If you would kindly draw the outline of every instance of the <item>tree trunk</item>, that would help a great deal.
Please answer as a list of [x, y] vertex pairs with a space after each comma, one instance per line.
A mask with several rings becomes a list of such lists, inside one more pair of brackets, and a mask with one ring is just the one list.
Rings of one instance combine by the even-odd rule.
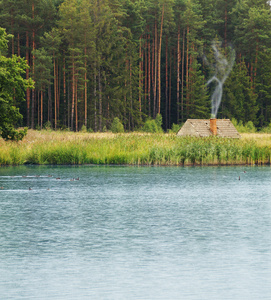
[[40, 101], [40, 127], [42, 131], [43, 125], [43, 91], [41, 91], [41, 95], [40, 98], [41, 96]]
[[148, 98], [149, 114], [149, 118], [151, 115], [151, 52], [150, 37], [150, 33], [148, 36]]
[[166, 105], [165, 110], [166, 120], [165, 125], [166, 123], [166, 131], [169, 127], [168, 126], [168, 36], [166, 36], [166, 63], [165, 70], [166, 82], [165, 93]]
[[96, 86], [97, 82], [96, 69], [96, 63], [95, 61], [94, 68], [94, 131], [97, 132], [97, 108], [96, 110], [97, 106], [97, 102], [96, 104], [97, 100], [96, 98], [97, 96], [97, 90]]
[[[31, 124], [31, 128], [34, 129], [35, 110], [35, 89], [32, 89], [32, 113]], [[34, 80], [35, 78], [35, 57], [34, 53], [33, 51], [32, 59], [32, 74]], [[35, 32], [33, 29], [32, 36], [32, 48], [34, 52], [35, 49]], [[33, 13], [34, 15], [34, 10]], [[32, 8], [33, 10], [33, 7]]]
[[129, 74], [130, 80], [130, 109], [129, 126], [129, 130], [133, 130], [133, 103], [132, 98], [133, 100], [132, 82], [132, 63], [130, 58], [130, 76]]
[[141, 101], [142, 85], [142, 56], [141, 43], [142, 37], [141, 35], [139, 42], [139, 110], [141, 113]]
[[168, 119], [169, 128], [171, 125], [171, 91], [172, 75], [172, 63], [171, 54], [170, 56], [170, 67], [169, 74], [170, 72], [169, 77], [169, 106], [168, 111], [169, 109], [168, 116], [169, 114]]
[[84, 77], [85, 82], [84, 86], [85, 92], [84, 90], [85, 110], [85, 117], [84, 115], [85, 121], [85, 126], [87, 129], [87, 61], [86, 54], [87, 56], [86, 50], [86, 46], [85, 48], [85, 79]]
[[187, 112], [187, 116], [189, 116], [189, 104], [190, 106], [189, 99], [189, 25], [187, 28], [187, 45], [186, 62], [186, 104]]
[[224, 31], [224, 47], [226, 51], [227, 45], [227, 25], [228, 19], [227, 21], [228, 17], [228, 11], [227, 13], [228, 6], [227, 8], [228, 4], [228, 1], [226, 0], [225, 3], [225, 22], [224, 26], [225, 24]]
[[53, 53], [54, 59], [54, 100], [55, 116], [55, 131], [57, 128], [57, 83], [56, 68], [56, 60], [54, 55]]
[[155, 20], [155, 33], [154, 50], [154, 88], [153, 86], [154, 94], [154, 99], [153, 114], [154, 119], [156, 116], [156, 104], [157, 100], [156, 96], [157, 88], [157, 34], [158, 36], [157, 29], [157, 20]]
[[254, 75], [254, 83], [255, 83], [257, 72], [257, 66], [258, 58], [259, 46], [259, 42], [257, 38], [256, 45], [256, 49], [255, 60]]
[[179, 124], [179, 120], [180, 102], [180, 69], [180, 56], [181, 58], [180, 49], [180, 27], [178, 27], [177, 47], [177, 124]]
[[75, 85], [75, 131], [78, 132], [78, 79], [76, 76]]
[[75, 69], [74, 54], [72, 56], [72, 97], [71, 114], [71, 129], [73, 132], [74, 124], [74, 112], [75, 96]]
[[162, 38], [163, 27], [164, 13], [164, 4], [163, 4], [161, 20], [160, 35], [159, 43], [158, 56], [158, 114], [160, 114], [161, 108], [161, 56]]
[[[27, 110], [27, 126], [29, 129], [30, 125], [30, 90], [28, 87], [26, 93]], [[28, 32], [26, 32], [26, 60], [28, 65], [30, 65], [29, 56], [29, 39]], [[28, 81], [29, 77], [29, 69], [26, 69], [26, 78]]]
[[145, 35], [145, 45], [144, 49], [145, 59], [144, 57], [145, 63], [144, 76], [145, 80], [144, 89], [144, 113], [147, 114], [147, 106], [146, 108], [147, 102], [147, 98], [148, 82], [148, 50], [147, 52], [148, 43]]
[[181, 118], [183, 124], [184, 121], [184, 106], [183, 108], [184, 104], [184, 55], [185, 39], [185, 28], [183, 31], [183, 39], [182, 56], [182, 72], [181, 79], [182, 77], [181, 82]]
[[99, 131], [102, 132], [102, 91], [101, 78], [101, 74], [100, 65], [99, 67], [98, 75], [98, 79], [99, 95]]
[[18, 32], [17, 39], [17, 51], [19, 57], [20, 55], [20, 35]]
[[59, 72], [60, 68], [59, 63], [57, 58], [57, 108], [58, 118], [57, 118], [59, 121], [60, 117], [60, 83], [61, 77], [60, 79], [61, 75], [60, 77]]
[[63, 94], [64, 110], [64, 125], [67, 126], [67, 119], [66, 121], [67, 116], [65, 115], [67, 115], [66, 98], [66, 71], [65, 60], [65, 56], [63, 59]]

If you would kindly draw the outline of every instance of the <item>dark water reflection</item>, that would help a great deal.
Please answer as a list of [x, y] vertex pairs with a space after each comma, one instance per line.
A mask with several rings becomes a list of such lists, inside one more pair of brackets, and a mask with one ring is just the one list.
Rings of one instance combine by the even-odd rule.
[[107, 167], [32, 167], [0, 168], [0, 209], [0, 299], [271, 299], [271, 167], [207, 167], [203, 168]]

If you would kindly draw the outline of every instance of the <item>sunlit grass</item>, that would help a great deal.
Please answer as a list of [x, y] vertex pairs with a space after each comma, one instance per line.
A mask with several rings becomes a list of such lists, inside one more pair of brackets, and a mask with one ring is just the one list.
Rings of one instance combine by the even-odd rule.
[[271, 134], [242, 134], [242, 139], [226, 139], [214, 137], [203, 138], [187, 137], [178, 137], [174, 134], [162, 134], [124, 133], [120, 134], [106, 133], [80, 133], [57, 131], [37, 131], [29, 130], [27, 135], [21, 142], [6, 142], [0, 139], [0, 165], [41, 164], [105, 164], [128, 165], [223, 165], [250, 164], [265, 164], [270, 163], [271, 151]]

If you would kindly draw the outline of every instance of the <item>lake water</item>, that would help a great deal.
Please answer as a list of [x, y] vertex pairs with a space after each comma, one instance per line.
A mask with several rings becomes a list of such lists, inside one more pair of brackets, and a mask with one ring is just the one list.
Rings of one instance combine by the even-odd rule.
[[0, 213], [0, 299], [189, 299], [271, 299], [271, 167], [95, 167], [91, 166], [69, 167], [23, 167], [0, 167]]

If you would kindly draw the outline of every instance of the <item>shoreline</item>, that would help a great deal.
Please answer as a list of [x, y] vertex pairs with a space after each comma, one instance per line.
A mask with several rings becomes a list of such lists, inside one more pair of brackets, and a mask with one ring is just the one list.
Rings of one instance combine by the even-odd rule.
[[271, 135], [263, 134], [244, 134], [241, 139], [226, 139], [215, 137], [202, 138], [188, 137], [178, 137], [174, 134], [155, 134], [133, 133], [116, 134], [110, 133], [87, 133], [36, 131], [30, 130], [27, 136], [23, 141], [17, 142], [6, 142], [0, 139], [0, 166], [37, 165], [74, 165], [131, 166], [234, 166], [270, 165], [271, 161]]

